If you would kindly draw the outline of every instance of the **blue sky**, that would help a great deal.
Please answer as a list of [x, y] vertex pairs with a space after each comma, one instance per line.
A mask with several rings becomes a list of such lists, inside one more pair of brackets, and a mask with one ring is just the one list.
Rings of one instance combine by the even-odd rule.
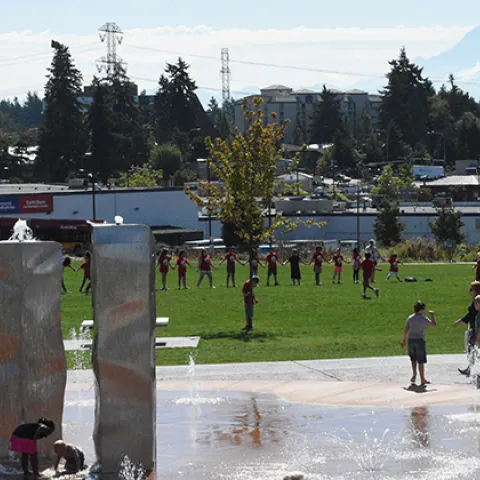
[[[52, 52], [50, 44], [52, 38], [69, 46], [76, 64], [87, 83], [97, 74], [96, 61], [106, 53], [106, 46], [99, 41], [97, 30], [107, 21], [116, 22], [126, 33], [117, 53], [128, 63], [128, 73], [141, 89], [154, 90], [166, 63], [172, 63], [181, 55], [191, 66], [190, 72], [199, 87], [208, 94], [219, 95], [221, 87], [220, 68], [220, 49], [226, 47], [230, 50], [232, 95], [237, 98], [271, 84], [283, 84], [296, 88], [318, 88], [325, 83], [336, 88], [363, 88], [375, 92], [383, 84], [389, 61], [397, 56], [401, 47], [405, 46], [410, 57], [426, 59], [438, 55], [460, 42], [464, 35], [480, 21], [480, 0], [474, 0], [396, 0], [389, 2], [377, 0], [304, 0], [298, 3], [282, 0], [244, 0], [235, 3], [215, 0], [102, 0], [1, 0], [2, 6], [0, 21], [0, 98], [18, 96], [22, 99], [28, 90], [42, 91]], [[480, 75], [480, 53], [479, 62], [469, 61], [453, 72], [457, 78], [465, 80]], [[441, 84], [445, 73], [427, 72]]]
[[218, 28], [288, 28], [303, 26], [315, 28], [324, 27], [389, 27], [401, 24], [406, 26], [469, 25], [476, 19], [480, 23], [480, 2], [476, 0], [462, 0], [455, 2], [448, 0], [396, 0], [388, 2], [384, 0], [343, 0], [339, 2], [324, 0], [304, 0], [298, 3], [284, 0], [244, 0], [235, 3], [217, 0], [50, 0], [23, 0], [19, 2], [3, 0], [0, 21], [0, 32], [31, 30], [38, 32], [49, 29], [58, 33], [85, 34], [94, 31], [106, 21], [114, 21], [126, 29], [183, 25], [191, 26], [203, 24]]

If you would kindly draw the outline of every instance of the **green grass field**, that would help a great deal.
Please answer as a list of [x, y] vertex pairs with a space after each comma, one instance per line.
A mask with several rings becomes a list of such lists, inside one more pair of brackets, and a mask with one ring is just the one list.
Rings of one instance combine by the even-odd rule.
[[[398, 355], [403, 353], [400, 344], [405, 320], [412, 311], [414, 301], [421, 299], [437, 313], [438, 329], [430, 329], [427, 337], [428, 353], [459, 353], [463, 351], [464, 328], [451, 329], [451, 324], [465, 314], [470, 301], [468, 286], [474, 274], [469, 265], [408, 265], [400, 268], [401, 277], [416, 276], [418, 283], [399, 283], [393, 278], [386, 284], [387, 265], [382, 265], [383, 272], [377, 272], [377, 286], [381, 288], [380, 298], [362, 299], [362, 287], [352, 283], [352, 266], [344, 266], [344, 284], [332, 285], [331, 278], [333, 267], [328, 265], [322, 275], [323, 286], [314, 286], [313, 266], [302, 267], [303, 286], [290, 286], [290, 271], [288, 266], [279, 269], [280, 286], [266, 288], [266, 270], [260, 268], [260, 285], [256, 292], [260, 304], [256, 306], [253, 332], [243, 334], [244, 319], [243, 300], [240, 288], [225, 289], [226, 270], [222, 267], [213, 273], [217, 289], [210, 290], [206, 279], [199, 291], [194, 287], [198, 276], [192, 268], [187, 275], [190, 291], [176, 290], [177, 272], [171, 272], [168, 278], [169, 292], [157, 292], [157, 315], [171, 318], [168, 329], [157, 330], [157, 336], [201, 336], [200, 346], [193, 352], [197, 363], [210, 363], [295, 360]], [[62, 327], [65, 338], [69, 337], [72, 328], [78, 329], [82, 320], [92, 318], [91, 299], [77, 292], [83, 275], [66, 270], [66, 285], [73, 293], [62, 296]], [[157, 364], [162, 365], [186, 364], [191, 350], [183, 349], [167, 349], [157, 351]], [[248, 268], [237, 267], [237, 285], [241, 286], [248, 275]], [[425, 278], [431, 278], [434, 282], [425, 282]]]

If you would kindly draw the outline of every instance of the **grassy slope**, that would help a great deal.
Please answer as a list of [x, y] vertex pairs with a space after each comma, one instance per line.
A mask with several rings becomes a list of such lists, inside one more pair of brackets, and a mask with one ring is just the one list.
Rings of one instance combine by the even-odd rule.
[[[387, 265], [382, 265], [383, 272], [377, 272], [381, 294], [379, 299], [363, 300], [361, 296], [361, 286], [351, 284], [351, 265], [346, 265], [344, 283], [333, 286], [330, 279], [334, 268], [327, 266], [322, 277], [323, 287], [314, 287], [312, 267], [302, 267], [303, 283], [302, 287], [290, 287], [289, 267], [280, 268], [280, 287], [265, 288], [265, 269], [260, 269], [261, 285], [256, 292], [260, 303], [256, 308], [255, 329], [250, 335], [240, 332], [244, 324], [243, 302], [240, 288], [226, 290], [225, 285], [225, 271], [222, 267], [215, 275], [217, 289], [211, 291], [205, 283], [200, 290], [195, 289], [196, 274], [191, 268], [188, 274], [190, 291], [178, 291], [175, 287], [177, 276], [176, 271], [169, 274], [169, 292], [157, 292], [157, 315], [170, 317], [170, 326], [166, 329], [157, 331], [157, 336], [201, 336], [200, 347], [195, 351], [197, 363], [294, 360], [367, 356], [382, 356], [403, 354], [399, 344], [405, 320], [417, 299], [421, 299], [436, 311], [439, 327], [428, 332], [428, 353], [460, 353], [463, 349], [463, 328], [451, 329], [452, 322], [464, 314], [469, 303], [468, 286], [473, 274], [469, 265], [433, 265], [401, 267], [401, 276], [415, 276], [420, 282], [398, 284], [394, 278], [386, 285]], [[82, 319], [92, 319], [91, 299], [77, 293], [82, 274], [66, 271], [66, 283], [74, 293], [63, 296], [62, 304], [64, 336], [68, 338], [71, 328], [79, 328]], [[186, 364], [190, 350], [166, 349], [157, 352], [157, 364]], [[247, 278], [247, 268], [238, 267], [239, 285]], [[433, 283], [421, 281], [428, 277], [433, 279]]]

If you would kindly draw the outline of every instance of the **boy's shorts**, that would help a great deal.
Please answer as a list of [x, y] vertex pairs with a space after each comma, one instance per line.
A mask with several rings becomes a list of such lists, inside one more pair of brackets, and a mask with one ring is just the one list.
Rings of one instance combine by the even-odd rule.
[[412, 362], [416, 362], [420, 364], [427, 364], [426, 345], [426, 341], [422, 339], [408, 339], [408, 353]]
[[314, 273], [317, 274], [321, 274], [322, 272], [322, 265], [315, 265], [314, 268]]
[[365, 276], [364, 274], [363, 281], [363, 285], [366, 287], [370, 286], [370, 283], [371, 277]]
[[272, 268], [269, 267], [268, 270], [268, 276], [275, 275], [273, 276], [277, 276], [277, 269], [276, 267]]

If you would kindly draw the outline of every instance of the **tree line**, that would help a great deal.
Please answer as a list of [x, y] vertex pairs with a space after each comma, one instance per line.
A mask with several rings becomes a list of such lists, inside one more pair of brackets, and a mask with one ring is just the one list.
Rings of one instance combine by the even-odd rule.
[[[400, 52], [399, 57], [389, 62], [390, 70], [386, 76], [387, 83], [384, 89], [380, 91], [381, 100], [379, 125], [373, 125], [371, 117], [365, 113], [360, 118], [355, 132], [347, 118], [341, 114], [339, 97], [337, 93], [324, 87], [311, 120], [311, 129], [307, 132], [302, 131], [301, 124], [297, 122], [294, 133], [294, 143], [305, 140], [313, 143], [334, 144], [331, 154], [338, 170], [354, 175], [362, 175], [366, 165], [380, 162], [407, 161], [412, 158], [430, 158], [443, 159], [445, 153], [448, 167], [453, 167], [456, 159], [477, 159], [480, 155], [480, 104], [466, 92], [459, 88], [451, 74], [448, 81], [436, 92], [431, 82], [424, 74], [422, 68], [410, 61], [404, 48]], [[328, 161], [323, 165], [328, 171]]]
[[[207, 156], [205, 137], [231, 138], [233, 132], [234, 100], [221, 105], [213, 97], [208, 106], [206, 117], [195, 93], [197, 87], [190, 75], [188, 64], [181, 58], [174, 64], [167, 64], [159, 80], [156, 95], [150, 96], [143, 92], [137, 96], [134, 86], [123, 67], [119, 65], [102, 78], [95, 78], [92, 84], [93, 101], [89, 106], [81, 103], [83, 79], [66, 45], [52, 41], [53, 59], [48, 71], [44, 100], [30, 92], [22, 105], [17, 99], [0, 101], [0, 162], [10, 169], [10, 175], [32, 180], [62, 182], [81, 171], [90, 171], [105, 183], [112, 178], [130, 178], [129, 173], [137, 172], [134, 181], [141, 186], [143, 178], [137, 171], [162, 170], [164, 181], [169, 180], [178, 185], [195, 178], [194, 161]], [[443, 158], [444, 152], [450, 168], [456, 159], [477, 159], [480, 155], [480, 105], [457, 86], [452, 74], [448, 83], [436, 91], [422, 69], [408, 58], [406, 51], [402, 49], [398, 58], [391, 61], [385, 87], [382, 91], [379, 124], [375, 126], [368, 114], [363, 114], [354, 132], [348, 120], [341, 112], [338, 94], [324, 87], [312, 117], [309, 132], [302, 131], [301, 122], [296, 123], [293, 142], [300, 145], [304, 142], [334, 144], [319, 164], [327, 175], [333, 162], [337, 171], [353, 175], [368, 176], [368, 166], [385, 161], [407, 161], [412, 158]], [[36, 165], [20, 164], [8, 155], [7, 146], [24, 147], [31, 144], [40, 146]]]
[[[195, 93], [196, 84], [189, 74], [189, 65], [181, 58], [174, 64], [168, 64], [160, 77], [156, 94], [151, 96], [142, 91], [138, 96], [136, 85], [131, 81], [122, 65], [117, 65], [102, 78], [95, 77], [89, 90], [92, 100], [88, 106], [85, 102], [82, 73], [76, 68], [68, 46], [52, 40], [53, 58], [48, 71], [43, 102], [36, 94], [29, 93], [23, 105], [17, 100], [0, 102], [0, 161], [4, 168], [3, 175], [25, 180], [49, 182], [66, 182], [70, 177], [92, 174], [100, 181], [107, 183], [113, 179], [119, 183], [132, 186], [153, 186], [161, 179], [180, 185], [195, 179], [194, 161], [207, 155], [204, 139], [206, 135], [228, 137], [231, 132], [231, 104], [221, 106], [212, 101], [207, 117]], [[38, 154], [34, 165], [19, 161], [8, 153], [8, 147], [23, 144], [38, 145]]]

